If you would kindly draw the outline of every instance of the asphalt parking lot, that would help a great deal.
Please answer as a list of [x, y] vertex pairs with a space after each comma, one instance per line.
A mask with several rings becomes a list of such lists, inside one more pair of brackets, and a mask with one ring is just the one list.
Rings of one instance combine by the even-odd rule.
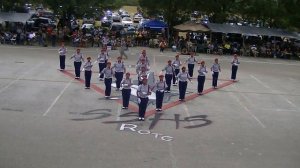
[[[133, 98], [129, 110], [121, 110], [120, 97], [121, 93], [113, 90], [111, 100], [105, 100], [103, 95], [104, 83], [98, 80], [97, 66], [93, 66], [92, 85], [90, 90], [84, 89], [84, 80], [74, 80], [74, 70], [72, 60], [66, 59], [66, 71], [62, 72], [58, 70], [59, 62], [56, 48], [23, 47], [19, 46], [0, 46], [0, 168], [116, 168], [120, 167], [127, 168], [221, 168], [299, 168], [300, 164], [300, 67], [300, 61], [241, 57], [238, 73], [239, 81], [234, 83], [229, 80], [231, 56], [221, 56], [198, 54], [196, 58], [205, 60], [208, 68], [212, 64], [214, 58], [219, 58], [222, 70], [220, 77], [219, 89], [211, 89], [211, 76], [207, 77], [204, 94], [200, 97], [196, 93], [196, 80], [188, 84], [187, 102], [178, 102], [178, 87], [172, 87], [172, 93], [165, 96], [163, 113], [155, 113], [153, 103], [148, 105], [146, 122], [137, 121], [137, 106]], [[151, 62], [151, 68], [157, 75], [168, 60], [174, 58], [175, 52], [167, 51], [162, 54], [156, 49], [146, 49]], [[128, 52], [129, 59], [125, 61], [128, 71], [133, 72], [138, 52], [143, 48], [130, 48]], [[93, 62], [97, 55], [97, 48], [81, 49], [85, 56], [91, 56]], [[111, 61], [115, 61], [119, 51], [111, 51]], [[68, 59], [76, 50], [68, 47]], [[181, 60], [187, 56], [180, 56]]]

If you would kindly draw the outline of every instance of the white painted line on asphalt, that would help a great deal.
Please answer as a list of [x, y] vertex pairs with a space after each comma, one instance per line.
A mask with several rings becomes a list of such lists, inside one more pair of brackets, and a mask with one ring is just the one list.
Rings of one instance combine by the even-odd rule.
[[[191, 116], [189, 112], [189, 110], [186, 105], [187, 104], [182, 104], [185, 112], [188, 118], [189, 117]], [[192, 124], [190, 125], [195, 125], [193, 121], [189, 122]]]
[[263, 86], [268, 89], [271, 89], [269, 86], [257, 78], [253, 75], [250, 75], [250, 77], [257, 81], [257, 82]]
[[122, 105], [118, 104], [117, 114], [117, 118], [116, 121], [120, 121], [121, 110], [122, 110], [121, 106]]
[[265, 64], [276, 65], [280, 65], [295, 66], [300, 66], [300, 64], [286, 63], [271, 62], [266, 62], [256, 61], [244, 60], [242, 62], [252, 63]]
[[43, 64], [45, 63], [43, 62], [42, 62], [38, 64], [27, 71], [20, 76], [16, 78], [16, 79], [12, 81], [8, 84], [2, 88], [0, 90], [0, 94], [11, 86], [17, 82], [30, 72], [33, 70], [36, 70], [34, 69], [38, 68]]
[[231, 93], [230, 94], [238, 103], [249, 115], [257, 121], [262, 128], [266, 128], [266, 126], [257, 118], [259, 117], [257, 117], [252, 113], [250, 109], [243, 104], [237, 96]]
[[[270, 90], [270, 91], [275, 93], [276, 92], [278, 91], [274, 90], [269, 86], [260, 80], [255, 77], [256, 76], [250, 75], [254, 80], [255, 78], [255, 80], [266, 88]], [[299, 109], [296, 105], [289, 100], [289, 99], [282, 95], [279, 95], [279, 97], [280, 97], [284, 100], [289, 104], [295, 108]]]
[[55, 99], [46, 111], [43, 115], [44, 116], [46, 116], [54, 106], [63, 94], [68, 87], [70, 86], [73, 81], [74, 80], [70, 80], [69, 82], [60, 93]]
[[177, 165], [177, 160], [174, 154], [173, 147], [172, 141], [171, 143], [170, 141], [168, 144], [169, 148], [169, 152], [172, 166], [172, 168], [178, 168]]

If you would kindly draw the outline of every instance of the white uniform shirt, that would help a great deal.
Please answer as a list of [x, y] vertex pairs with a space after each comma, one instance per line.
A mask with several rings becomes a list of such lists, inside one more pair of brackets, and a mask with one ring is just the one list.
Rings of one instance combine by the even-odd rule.
[[180, 69], [181, 63], [181, 61], [179, 60], [173, 60], [172, 64], [175, 69]]
[[235, 66], [237, 66], [241, 63], [238, 61], [238, 58], [234, 59], [236, 58], [233, 58], [231, 64]]
[[106, 63], [104, 62], [108, 59], [107, 54], [103, 53], [105, 54], [100, 53], [99, 55], [98, 53], [97, 62], [100, 63]]
[[167, 74], [173, 74], [174, 73], [174, 69], [172, 65], [166, 65], [164, 69], [162, 70], [167, 72], [165, 73]]
[[131, 89], [131, 84], [132, 86], [131, 79], [132, 78], [127, 79], [125, 77], [121, 82], [122, 87], [123, 85], [123, 89]]
[[195, 64], [197, 62], [195, 57], [191, 57], [191, 56], [187, 59], [186, 63], [191, 64]]
[[198, 75], [201, 76], [205, 76], [207, 72], [206, 66], [200, 66], [198, 70]]
[[221, 65], [214, 63], [211, 68], [211, 71], [216, 72], [220, 72], [221, 70], [220, 66]]
[[112, 68], [107, 68], [107, 67], [103, 69], [101, 73], [102, 74], [106, 75], [105, 76], [105, 78], [112, 78], [114, 73]]
[[59, 55], [61, 56], [66, 55], [67, 51], [67, 48], [63, 47], [61, 47], [58, 51]]
[[84, 66], [83, 66], [85, 71], [91, 71], [93, 64], [92, 66], [92, 62], [88, 61], [86, 62], [85, 62]]
[[177, 76], [178, 80], [182, 82], [186, 82], [187, 80], [191, 78], [187, 72], [179, 72]]
[[83, 56], [83, 54], [81, 53], [77, 54], [79, 53], [74, 53], [76, 54], [72, 54], [74, 55], [70, 58], [74, 58], [74, 62], [79, 62], [84, 61]]
[[115, 72], [125, 72], [125, 67], [123, 62], [118, 63], [120, 62], [116, 62], [113, 67]]
[[150, 93], [150, 87], [147, 83], [146, 85], [142, 84], [138, 86], [137, 91], [137, 96], [140, 98], [147, 98], [148, 96], [149, 91]]

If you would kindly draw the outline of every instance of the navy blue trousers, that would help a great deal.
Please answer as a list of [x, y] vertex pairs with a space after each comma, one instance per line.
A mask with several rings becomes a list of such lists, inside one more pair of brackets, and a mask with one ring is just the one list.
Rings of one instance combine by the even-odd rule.
[[65, 55], [61, 55], [59, 56], [60, 62], [60, 69], [65, 69], [65, 57], [66, 59]]
[[161, 92], [157, 90], [156, 93], [156, 108], [161, 109], [162, 107], [164, 95], [164, 92]]
[[183, 82], [184, 81], [179, 81], [179, 99], [185, 99], [185, 95], [187, 87], [187, 81]]
[[105, 82], [104, 80], [105, 84], [105, 88], [106, 86], [105, 91], [105, 96], [110, 96], [111, 94], [111, 90], [112, 78], [105, 78]]
[[75, 75], [76, 77], [80, 77], [80, 70], [82, 62], [74, 62], [75, 71]]
[[166, 90], [169, 91], [170, 91], [172, 81], [173, 75], [171, 74], [166, 74], [165, 77], [167, 86]]
[[141, 101], [139, 104], [139, 117], [140, 117], [144, 118], [148, 103], [149, 99], [150, 98], [141, 98], [140, 97]]
[[85, 74], [85, 85], [86, 87], [90, 87], [90, 83], [91, 79], [92, 71], [87, 71], [86, 69]]
[[176, 81], [176, 77], [180, 71], [180, 69], [175, 69], [175, 74], [173, 76], [173, 83], [174, 85]]
[[212, 76], [213, 77], [212, 84], [213, 87], [217, 87], [217, 83], [219, 74], [219, 72], [214, 72]]
[[195, 64], [188, 64], [188, 72], [190, 77], [193, 77], [194, 65]]
[[123, 72], [117, 72], [115, 73], [116, 81], [116, 86], [119, 90], [120, 87], [120, 84], [123, 78]]
[[237, 69], [238, 71], [238, 66], [232, 65], [232, 68], [231, 79], [235, 80], [236, 79]]
[[198, 88], [198, 93], [202, 93], [203, 91], [205, 80], [205, 76], [198, 76], [198, 86], [197, 90]]
[[[105, 67], [106, 67], [106, 63], [98, 63], [99, 67], [99, 72], [100, 74]], [[100, 78], [103, 78], [104, 76], [104, 74], [102, 74], [101, 73]]]
[[122, 92], [122, 97], [123, 103], [123, 107], [128, 107], [129, 106], [129, 102], [131, 93], [131, 89], [124, 89], [123, 87]]

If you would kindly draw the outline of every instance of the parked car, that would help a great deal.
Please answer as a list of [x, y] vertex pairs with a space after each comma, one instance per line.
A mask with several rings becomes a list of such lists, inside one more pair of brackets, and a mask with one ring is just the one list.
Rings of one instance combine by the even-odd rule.
[[133, 25], [133, 21], [132, 20], [130, 17], [125, 17], [122, 19], [122, 23], [124, 27], [128, 27]]
[[120, 31], [124, 29], [124, 25], [121, 23], [112, 23], [110, 27], [110, 31]]
[[121, 17], [118, 13], [114, 13], [113, 12], [112, 17], [113, 22], [121, 22], [122, 18]]
[[104, 16], [101, 20], [101, 24], [103, 27], [107, 27], [111, 26], [111, 25], [113, 22], [112, 16]]
[[125, 11], [122, 13], [121, 14], [122, 19], [123, 18], [126, 17], [130, 17], [129, 13]]
[[143, 20], [143, 16], [140, 14], [136, 14], [135, 16], [134, 14], [133, 21], [133, 22], [137, 22], [138, 23], [142, 18]]

